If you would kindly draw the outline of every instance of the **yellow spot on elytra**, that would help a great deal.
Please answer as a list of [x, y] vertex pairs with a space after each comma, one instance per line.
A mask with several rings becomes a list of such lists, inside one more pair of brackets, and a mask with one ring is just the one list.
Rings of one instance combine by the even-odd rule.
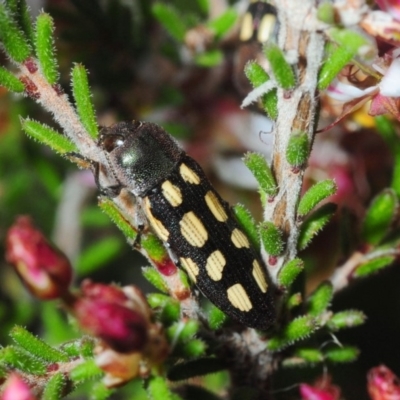
[[226, 260], [221, 251], [217, 250], [216, 249], [208, 258], [205, 267], [207, 272], [211, 279], [215, 281], [219, 281], [222, 277], [222, 272], [226, 264]]
[[257, 40], [261, 43], [267, 42], [270, 38], [271, 35], [275, 28], [277, 22], [276, 20], [276, 16], [272, 14], [265, 14], [262, 18], [260, 24], [258, 28], [258, 31]]
[[251, 301], [242, 285], [238, 283], [234, 285], [227, 289], [227, 296], [229, 300], [234, 307], [239, 309], [241, 311], [249, 311], [253, 308]]
[[247, 12], [244, 16], [242, 21], [240, 33], [240, 40], [242, 41], [246, 41], [251, 39], [252, 37], [254, 28], [253, 27], [253, 18], [250, 12]]
[[188, 274], [191, 280], [196, 284], [197, 276], [199, 273], [199, 268], [197, 264], [190, 258], [180, 258], [180, 261], [182, 265]]
[[179, 170], [180, 174], [184, 181], [185, 181], [192, 184], [196, 184], [196, 185], [200, 183], [200, 178], [193, 170], [189, 168], [186, 164], [182, 163], [180, 166]]
[[231, 240], [235, 246], [235, 247], [239, 248], [246, 247], [244, 248], [249, 248], [250, 246], [249, 240], [247, 238], [244, 233], [240, 230], [236, 228], [232, 231], [231, 238]]
[[149, 200], [147, 196], [143, 202], [144, 206], [143, 208], [145, 212], [146, 216], [149, 221], [151, 226], [156, 234], [162, 241], [167, 242], [169, 237], [169, 232], [164, 226], [161, 221], [154, 217], [151, 211], [151, 205]]
[[214, 216], [217, 220], [221, 222], [225, 222], [228, 218], [228, 216], [225, 211], [222, 205], [215, 194], [211, 191], [208, 191], [205, 196], [205, 200], [207, 205]]
[[260, 289], [264, 294], [267, 290], [268, 285], [266, 281], [265, 276], [260, 265], [257, 260], [253, 260], [253, 267], [252, 274]]
[[190, 245], [197, 247], [202, 247], [206, 242], [208, 238], [208, 233], [200, 219], [192, 211], [183, 215], [182, 219], [179, 223], [181, 228], [181, 232], [183, 236], [187, 241]]
[[183, 200], [181, 192], [179, 188], [171, 183], [168, 179], [161, 186], [164, 198], [174, 207], [176, 207], [181, 204]]

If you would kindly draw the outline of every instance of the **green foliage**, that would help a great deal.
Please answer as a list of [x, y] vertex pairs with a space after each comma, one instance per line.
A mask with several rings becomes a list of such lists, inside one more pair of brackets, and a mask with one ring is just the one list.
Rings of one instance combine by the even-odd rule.
[[79, 275], [83, 276], [88, 274], [107, 264], [111, 260], [115, 258], [121, 251], [124, 245], [123, 240], [118, 237], [113, 236], [100, 239], [90, 246], [85, 249], [81, 254], [76, 264], [76, 270]]
[[180, 280], [184, 287], [188, 289], [192, 286], [191, 285], [189, 281], [188, 277], [186, 273], [180, 269], [179, 268], [178, 272]]
[[[116, 390], [107, 388], [103, 382], [98, 382], [93, 385], [92, 386], [90, 390], [91, 400], [105, 400], [109, 398], [115, 391]], [[135, 392], [135, 397], [139, 397], [138, 396]]]
[[238, 204], [233, 207], [233, 211], [239, 223], [246, 234], [250, 240], [252, 244], [256, 249], [260, 249], [260, 239], [258, 234], [258, 230], [253, 217], [249, 210], [245, 206]]
[[382, 269], [392, 264], [395, 260], [395, 256], [389, 255], [383, 255], [381, 256], [377, 256], [362, 264], [357, 267], [353, 274], [357, 278], [361, 277], [365, 277]]
[[321, 351], [320, 349], [308, 348], [300, 348], [295, 351], [294, 355], [283, 360], [283, 366], [288, 367], [300, 367], [309, 366], [324, 362], [329, 361], [333, 363], [346, 363], [350, 362], [355, 361], [358, 356], [359, 352], [357, 348], [349, 346], [343, 346], [339, 347], [331, 348], [325, 351]]
[[199, 330], [200, 326], [199, 322], [195, 320], [188, 320], [180, 327], [179, 332], [179, 340], [186, 342], [193, 338], [193, 336], [197, 334]]
[[0, 349], [0, 365], [5, 364], [10, 367], [17, 369], [30, 374], [37, 375], [44, 375], [47, 369], [45, 361], [39, 358], [32, 355], [23, 349], [19, 347], [13, 346], [10, 346]]
[[244, 71], [246, 76], [249, 80], [250, 82], [255, 88], [270, 80], [270, 76], [269, 75], [260, 64], [255, 61], [249, 61], [246, 65]]
[[97, 206], [93, 205], [94, 206], [87, 206], [82, 212], [80, 219], [82, 226], [86, 227], [95, 228], [99, 229], [111, 226], [111, 222], [109, 217], [104, 213]]
[[333, 24], [334, 22], [335, 12], [334, 8], [332, 4], [326, 1], [326, 2], [319, 4], [317, 12], [317, 17], [322, 21], [328, 24]]
[[141, 239], [141, 243], [142, 247], [153, 260], [160, 261], [166, 258], [167, 257], [167, 253], [162, 243], [155, 235], [151, 234], [149, 234]]
[[320, 70], [319, 77], [318, 88], [321, 90], [326, 88], [338, 74], [352, 59], [359, 51], [361, 47], [367, 43], [366, 39], [361, 35], [353, 31], [344, 29], [332, 28], [329, 32], [331, 38], [339, 45], [334, 51], [329, 54]]
[[156, 288], [162, 292], [167, 294], [169, 290], [166, 284], [162, 278], [162, 277], [158, 271], [152, 267], [143, 267], [142, 270], [143, 276]]
[[11, 330], [10, 335], [14, 342], [24, 349], [32, 355], [39, 357], [48, 362], [60, 362], [67, 361], [68, 357], [65, 353], [50, 346], [42, 340], [34, 336], [29, 332], [25, 329], [19, 326], [16, 326]]
[[296, 79], [292, 68], [285, 59], [284, 53], [282, 51], [278, 46], [270, 42], [264, 48], [264, 53], [270, 64], [271, 69], [278, 84], [282, 88], [288, 90], [294, 87], [296, 83]]
[[400, 142], [393, 122], [387, 117], [383, 115], [375, 117], [376, 127], [379, 134], [380, 134], [387, 144], [388, 148], [391, 152], [394, 160], [393, 171], [391, 183], [391, 188], [395, 191], [397, 196], [400, 197]]
[[76, 146], [68, 139], [64, 136], [47, 126], [36, 121], [21, 118], [21, 126], [27, 135], [38, 141], [51, 147], [55, 151], [61, 154], [64, 154], [77, 151]]
[[53, 38], [54, 26], [52, 18], [47, 13], [43, 13], [38, 16], [36, 24], [35, 46], [36, 54], [40, 64], [42, 72], [47, 81], [52, 85], [56, 83], [58, 79], [58, 67], [55, 55]]
[[[246, 65], [244, 70], [245, 74], [254, 88], [256, 88], [260, 86], [264, 83], [270, 80], [270, 77], [266, 71], [255, 61], [249, 61]], [[269, 117], [275, 120], [277, 116], [278, 112], [277, 107], [277, 92], [275, 88], [261, 96], [261, 101], [262, 105], [265, 111]]]
[[77, 111], [82, 122], [84, 127], [91, 137], [96, 138], [98, 134], [98, 128], [94, 108], [91, 99], [91, 95], [86, 69], [81, 65], [76, 64], [72, 71], [72, 87]]
[[298, 306], [301, 304], [302, 304], [303, 299], [301, 293], [295, 293], [289, 297], [286, 303], [286, 306], [288, 310], [289, 310]]
[[196, 2], [198, 5], [200, 9], [204, 14], [208, 14], [210, 6], [209, 1], [211, 0], [196, 0]]
[[327, 203], [322, 206], [316, 210], [306, 218], [301, 225], [300, 230], [298, 241], [298, 249], [303, 250], [310, 244], [312, 240], [323, 228], [330, 220], [335, 213], [337, 208], [336, 204], [331, 203]]
[[13, 1], [7, 1], [7, 5], [16, 22], [19, 27], [24, 33], [31, 47], [35, 46], [34, 45], [34, 30], [31, 19], [30, 11], [28, 6], [25, 0], [17, 0]]
[[259, 225], [259, 231], [262, 243], [267, 253], [272, 256], [277, 256], [281, 254], [284, 248], [283, 233], [271, 222], [264, 222]]
[[289, 164], [294, 167], [299, 167], [303, 166], [306, 162], [308, 158], [310, 149], [308, 137], [306, 132], [296, 132], [291, 135], [289, 141], [288, 146], [286, 150], [286, 157]]
[[303, 196], [300, 201], [297, 209], [297, 213], [299, 217], [303, 217], [315, 208], [320, 202], [336, 193], [337, 188], [336, 183], [332, 180], [328, 179], [328, 180], [321, 181], [312, 186]]
[[197, 65], [203, 67], [208, 68], [216, 66], [222, 63], [222, 62], [224, 58], [223, 54], [220, 50], [216, 49], [212, 49], [195, 55], [194, 60]]
[[0, 85], [5, 87], [6, 88], [10, 91], [20, 93], [24, 91], [25, 87], [21, 81], [6, 69], [2, 67], [0, 67]]
[[350, 328], [358, 326], [364, 323], [366, 319], [366, 317], [364, 313], [360, 311], [356, 310], [348, 310], [336, 313], [331, 317], [327, 323], [327, 325], [331, 330], [335, 331], [346, 328]]
[[182, 348], [180, 351], [182, 356], [186, 358], [195, 358], [199, 357], [204, 356], [205, 353], [207, 348], [207, 345], [203, 340], [199, 339], [194, 339], [184, 344], [183, 344]]
[[[53, 345], [64, 342], [76, 337], [77, 333], [73, 326], [69, 323], [65, 315], [60, 312], [59, 305], [54, 302], [46, 302], [42, 304], [41, 310], [41, 314], [43, 326], [43, 340]], [[60, 350], [64, 352], [61, 348]]]
[[[194, 337], [197, 333], [200, 327], [198, 321], [190, 320], [183, 323], [181, 322], [177, 322], [171, 325], [168, 329], [167, 334], [170, 342], [176, 346], [178, 351], [182, 350], [183, 347], [192, 342], [196, 342], [196, 338], [195, 340]], [[194, 348], [199, 345], [196, 344], [192, 347]]]
[[260, 189], [264, 192], [269, 196], [273, 197], [277, 192], [277, 186], [273, 175], [271, 170], [266, 161], [263, 155], [256, 153], [246, 153], [244, 158], [244, 162], [247, 167], [252, 173], [258, 182]]
[[213, 20], [207, 23], [207, 27], [213, 31], [217, 39], [223, 36], [233, 27], [237, 20], [238, 16], [235, 10], [229, 7], [226, 11]]
[[296, 318], [283, 327], [277, 335], [272, 337], [267, 343], [267, 349], [271, 351], [276, 351], [281, 350], [296, 342], [304, 339], [310, 336], [318, 327], [316, 321], [313, 317], [308, 315], [304, 315]]
[[125, 237], [133, 241], [137, 238], [137, 233], [132, 227], [126, 219], [124, 219], [122, 215], [114, 203], [108, 198], [102, 197], [99, 201], [99, 206], [102, 210], [114, 223], [123, 233]]
[[195, 337], [199, 329], [199, 325], [197, 321], [190, 320], [183, 322], [181, 321], [173, 323], [167, 330], [167, 336], [170, 342], [173, 349], [172, 355], [179, 358], [182, 357], [196, 358], [204, 355], [207, 347], [204, 341]]
[[398, 206], [398, 199], [394, 190], [388, 188], [385, 189], [373, 199], [368, 209], [363, 222], [362, 231], [362, 237], [364, 241], [372, 245], [378, 245], [387, 235], [394, 220], [397, 214]]
[[97, 365], [93, 359], [89, 359], [91, 360], [86, 360], [78, 365], [72, 369], [69, 376], [73, 383], [77, 384], [86, 381], [94, 379], [101, 377], [104, 373]]
[[168, 325], [178, 320], [180, 316], [180, 305], [178, 301], [166, 295], [161, 294], [157, 293], [151, 293], [147, 297], [148, 302], [152, 308], [156, 309], [160, 319], [164, 324]]
[[174, 394], [169, 390], [166, 380], [162, 377], [158, 376], [156, 377], [152, 377], [148, 382], [147, 389], [147, 393], [150, 400], [175, 400], [176, 398]]
[[280, 285], [286, 288], [289, 288], [293, 283], [300, 273], [304, 268], [304, 263], [301, 259], [297, 258], [295, 258], [284, 265], [281, 269], [278, 276], [278, 281]]
[[337, 347], [330, 349], [326, 350], [324, 354], [325, 358], [330, 361], [336, 363], [347, 363], [355, 361], [358, 357], [359, 353], [359, 351], [356, 347], [350, 346], [343, 346], [341, 347]]
[[[97, 67], [92, 75], [96, 101], [107, 121], [108, 114], [135, 117], [166, 105], [180, 107], [193, 101], [184, 90], [160, 79], [170, 92], [159, 101], [147, 100], [159, 97], [157, 79], [154, 86], [141, 78], [149, 72], [141, 69], [153, 58], [173, 66], [174, 76], [189, 71], [182, 69], [179, 47], [168, 38], [158, 37], [155, 45], [146, 40], [143, 27], [152, 25], [151, 15], [155, 17], [175, 40], [181, 43], [185, 41], [188, 29], [202, 25], [213, 32], [212, 45], [192, 56], [191, 65], [210, 67], [225, 63], [227, 56], [225, 45], [218, 42], [231, 28], [238, 17], [231, 8], [215, 19], [202, 23], [209, 10], [208, 0], [192, 2], [158, 2], [153, 5], [141, 1], [133, 6], [117, 2], [74, 2], [80, 14], [68, 16], [68, 23], [83, 16], [84, 28], [94, 26], [95, 30], [84, 36], [80, 30], [62, 31], [59, 36], [68, 41], [73, 31], [80, 41], [68, 43], [70, 49], [104, 48], [109, 59], [104, 58], [104, 65], [113, 64], [111, 69], [104, 68], [101, 57], [91, 64]], [[167, 333], [171, 351], [166, 362], [151, 369], [152, 374], [168, 371], [168, 378], [175, 381], [214, 373], [230, 367], [223, 358], [214, 358], [215, 346], [229, 348], [233, 325], [225, 324], [227, 316], [213, 304], [196, 320], [188, 320], [179, 301], [167, 295], [171, 290], [156, 269], [148, 267], [142, 269], [144, 277], [164, 294], [150, 294], [147, 299], [154, 311], [154, 320], [160, 323]], [[54, 373], [44, 386], [43, 399], [59, 399], [74, 384], [100, 378], [104, 375], [93, 359], [95, 340], [87, 337], [71, 340], [78, 332], [56, 313], [55, 304], [48, 304], [40, 311], [46, 339], [50, 344], [68, 340], [56, 349], [19, 326], [10, 331], [16, 345], [0, 348], [0, 375], [5, 377], [7, 368], [16, 368], [27, 374], [45, 375], [48, 371], [49, 364], [84, 360], [72, 370], [71, 377], [63, 373]], [[361, 311], [349, 310], [336, 313], [327, 312], [333, 295], [332, 284], [322, 283], [304, 303], [299, 286], [291, 287], [304, 266], [304, 262], [296, 257], [282, 267], [277, 277], [278, 290], [282, 295], [277, 318], [271, 338], [260, 337], [260, 343], [266, 343], [266, 351], [278, 352], [313, 335], [322, 327], [321, 333], [362, 325], [366, 317]], [[40, 14], [36, 22], [36, 35], [33, 31], [25, 1], [10, 1], [0, 5], [0, 34], [7, 55], [18, 64], [26, 61], [34, 49], [40, 64], [38, 75], [42, 73], [48, 84], [55, 85], [59, 75], [53, 44], [53, 21], [48, 14]], [[33, 165], [40, 182], [57, 201], [64, 173], [41, 155], [37, 157], [29, 146], [18, 142], [6, 146], [1, 136], [0, 154], [6, 178], [0, 182], [1, 191], [10, 197], [9, 180], [20, 186], [13, 196], [19, 206], [23, 199], [40, 198], [40, 206], [48, 218], [47, 229], [51, 230], [51, 220], [56, 204], [51, 208], [37, 191], [38, 183], [32, 181], [33, 191], [28, 193], [25, 189], [30, 182], [29, 167]], [[395, 171], [391, 189], [384, 190], [373, 202], [364, 221], [363, 239], [374, 247], [387, 239], [395, 220], [400, 184], [400, 147], [396, 131], [391, 122], [377, 117], [378, 128], [389, 145], [395, 160]], [[298, 249], [303, 250], [334, 214], [336, 206], [329, 203], [315, 210], [319, 203], [336, 191], [333, 181], [323, 181], [311, 188], [300, 201], [297, 212], [300, 231]], [[109, 226], [94, 213], [81, 219], [84, 227], [96, 227], [96, 244], [85, 248], [78, 262], [78, 273], [87, 274], [118, 256], [124, 241], [113, 238], [104, 240], [98, 239]], [[328, 349], [296, 346], [283, 354], [269, 354], [273, 371], [281, 359], [284, 365], [311, 365], [327, 361], [340, 363], [354, 361], [359, 351], [351, 346]], [[361, 36], [350, 31], [334, 28], [329, 33], [339, 47], [327, 59], [321, 69], [319, 87], [326, 87], [338, 71], [352, 59], [366, 42]], [[259, 232], [265, 248], [270, 255], [281, 255], [285, 245], [282, 231], [272, 222], [261, 223], [258, 229], [249, 211], [239, 205], [234, 208], [235, 215], [254, 246], [260, 248]], [[72, 71], [72, 88], [78, 114], [89, 135], [96, 139], [98, 130], [86, 69], [78, 63]], [[64, 135], [36, 121], [24, 119], [21, 124], [28, 135], [71, 159], [78, 149]], [[278, 86], [289, 92], [296, 86], [297, 66], [288, 63], [282, 50], [274, 44], [266, 44], [265, 53]], [[259, 154], [247, 154], [245, 161], [259, 183], [262, 198], [270, 200], [279, 193], [275, 177], [264, 157]], [[293, 168], [300, 168], [307, 164], [311, 140], [305, 132], [294, 131], [283, 156]], [[131, 243], [138, 244], [137, 231], [110, 199], [101, 198], [100, 204], [105, 214], [111, 217]], [[354, 277], [365, 276], [393, 262], [396, 257], [389, 251], [378, 249], [364, 256], [369, 261], [358, 266], [353, 273]], [[150, 260], [161, 263], [168, 259], [168, 252], [157, 237], [144, 231], [140, 236], [140, 246]], [[148, 398], [179, 400], [179, 396], [172, 392], [165, 376], [150, 376], [146, 381]], [[254, 89], [267, 82], [271, 76], [253, 60], [247, 64], [245, 72]], [[0, 83], [11, 91], [23, 92], [26, 88], [14, 73], [0, 67]], [[278, 90], [274, 89], [261, 96], [261, 105], [272, 119], [277, 118]], [[189, 385], [180, 385], [176, 390], [187, 398], [217, 399], [216, 395], [204, 389]], [[256, 392], [255, 388], [240, 388], [236, 391], [226, 381], [220, 393], [228, 393], [237, 399], [248, 399]], [[15, 319], [30, 322], [33, 307], [22, 300], [9, 314], [19, 314]], [[106, 399], [112, 392], [101, 383], [96, 383], [89, 391], [93, 399]], [[326, 23], [334, 23], [330, 4], [320, 4], [317, 15]], [[8, 173], [14, 162], [25, 172], [22, 180]], [[256, 344], [258, 333], [244, 329], [234, 333], [236, 339], [252, 335]], [[189, 140], [192, 127], [171, 121]], [[133, 79], [143, 80], [147, 91], [139, 92]], [[61, 55], [63, 76], [68, 61], [65, 53]], [[189, 287], [184, 272], [178, 271], [185, 288]], [[7, 309], [0, 303], [1, 321]], [[84, 51], [78, 59], [90, 60]], [[13, 109], [6, 118], [13, 118]], [[296, 318], [300, 311], [306, 314]], [[122, 63], [126, 70], [118, 68]], [[20, 154], [13, 153], [17, 147]], [[116, 54], [108, 49], [116, 49]], [[121, 81], [124, 91], [120, 91]]]
[[55, 374], [49, 379], [49, 380], [44, 390], [42, 397], [43, 400], [48, 400], [61, 399], [63, 394], [64, 389], [66, 384], [66, 380], [63, 374], [64, 373], [59, 372]]
[[168, 379], [174, 381], [185, 380], [196, 376], [200, 376], [215, 373], [224, 369], [226, 369], [226, 365], [222, 361], [217, 358], [206, 357], [179, 363], [173, 366], [168, 372]]
[[16, 62], [20, 63], [26, 60], [31, 54], [31, 49], [29, 43], [24, 34], [18, 27], [4, 4], [0, 4], [0, 39], [3, 45], [5, 50], [9, 56]]
[[170, 342], [175, 344], [181, 342], [185, 342], [193, 337], [197, 332], [199, 328], [197, 321], [190, 320], [187, 322], [175, 322], [168, 328], [167, 332], [167, 336]]
[[308, 297], [307, 302], [308, 314], [315, 317], [319, 315], [325, 311], [329, 306], [333, 296], [333, 288], [331, 282], [323, 282], [318, 286], [312, 294]]
[[182, 17], [175, 8], [170, 5], [165, 4], [160, 2], [155, 2], [152, 7], [152, 12], [154, 16], [158, 21], [174, 39], [180, 42], [183, 41], [187, 27], [183, 22]]
[[84, 358], [89, 358], [93, 357], [93, 352], [95, 344], [94, 338], [87, 337], [83, 337], [83, 338], [70, 341], [67, 342], [62, 345], [62, 351], [69, 355], [70, 357], [75, 358], [81, 356]]
[[227, 320], [228, 318], [225, 313], [224, 313], [217, 307], [212, 304], [211, 304], [208, 311], [207, 316], [207, 318], [210, 329], [215, 330], [217, 330], [221, 328]]
[[295, 351], [295, 356], [301, 359], [306, 363], [309, 364], [313, 364], [323, 362], [324, 358], [322, 353], [319, 349], [309, 348], [300, 348]]

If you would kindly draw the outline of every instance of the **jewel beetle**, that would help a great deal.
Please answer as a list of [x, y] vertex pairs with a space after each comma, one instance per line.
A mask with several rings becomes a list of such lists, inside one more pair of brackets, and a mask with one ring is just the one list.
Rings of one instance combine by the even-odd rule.
[[[276, 42], [278, 37], [279, 27], [278, 17], [276, 8], [268, 1], [262, 0], [251, 0], [245, 13], [242, 18], [239, 33], [239, 44], [235, 53], [233, 67], [233, 82], [237, 90], [243, 95], [247, 95], [253, 88], [244, 72], [243, 72], [248, 61], [255, 60], [265, 67], [266, 61], [262, 51], [263, 46], [269, 42]], [[265, 107], [260, 106], [261, 110]]]
[[277, 12], [275, 7], [267, 1], [253, 0], [250, 3], [241, 23], [240, 34], [240, 42], [255, 41], [261, 44], [264, 44], [270, 40], [276, 38], [278, 31]]
[[185, 271], [198, 288], [208, 299], [229, 316], [247, 326], [263, 330], [271, 324], [274, 318], [273, 290], [270, 281], [260, 257], [239, 225], [229, 206], [215, 190], [196, 161], [187, 155], [164, 129], [153, 123], [133, 121], [119, 123], [102, 129], [99, 138], [99, 145], [105, 152], [112, 173], [118, 184], [110, 188], [99, 187], [102, 191], [110, 196], [117, 195], [123, 187], [134, 195], [137, 203], [149, 222], [155, 234], [164, 242], [177, 265]]

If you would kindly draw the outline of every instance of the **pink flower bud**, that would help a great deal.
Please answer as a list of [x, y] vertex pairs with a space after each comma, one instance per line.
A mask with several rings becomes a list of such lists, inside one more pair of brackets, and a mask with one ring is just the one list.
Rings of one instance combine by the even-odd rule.
[[1, 400], [34, 400], [36, 399], [33, 395], [27, 383], [17, 374], [13, 372], [9, 377], [6, 382], [1, 398]]
[[140, 308], [132, 306], [130, 300], [121, 289], [115, 286], [93, 283], [89, 281], [85, 281], [82, 285], [82, 297], [77, 300], [73, 306], [75, 315], [83, 329], [92, 335], [100, 338], [112, 349], [121, 353], [128, 353], [142, 350], [148, 341], [148, 322], [146, 317]]
[[302, 400], [338, 400], [340, 397], [340, 389], [336, 386], [331, 383], [331, 378], [329, 376], [318, 379], [312, 386], [307, 384], [300, 384], [300, 392]]
[[14, 266], [18, 274], [23, 282], [33, 294], [39, 298], [44, 300], [57, 298], [63, 295], [67, 291], [72, 279], [72, 271], [70, 263], [66, 256], [48, 242], [42, 233], [33, 226], [30, 218], [26, 216], [22, 216], [17, 219], [15, 224], [8, 230], [6, 241], [6, 258], [8, 262]]
[[373, 368], [369, 371], [367, 376], [368, 384], [368, 390], [371, 400], [400, 400], [400, 381], [398, 377], [388, 368], [384, 365], [380, 365], [380, 366]]
[[375, 1], [381, 9], [387, 12], [394, 18], [398, 21], [400, 21], [400, 5], [398, 0], [375, 0]]

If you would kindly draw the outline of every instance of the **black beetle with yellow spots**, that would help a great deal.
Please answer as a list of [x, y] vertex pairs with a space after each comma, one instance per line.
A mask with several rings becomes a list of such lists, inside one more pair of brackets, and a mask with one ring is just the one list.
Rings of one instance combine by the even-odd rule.
[[264, 330], [271, 324], [274, 318], [273, 292], [267, 273], [258, 253], [251, 245], [249, 240], [240, 227], [229, 206], [214, 189], [197, 162], [187, 155], [162, 128], [152, 123], [134, 121], [118, 123], [101, 131], [99, 143], [106, 153], [112, 172], [117, 183], [115, 187], [101, 187], [102, 192], [110, 196], [116, 196], [123, 187], [133, 194], [157, 236], [166, 244], [174, 261], [185, 270], [191, 279], [205, 296], [226, 314], [247, 326]]

